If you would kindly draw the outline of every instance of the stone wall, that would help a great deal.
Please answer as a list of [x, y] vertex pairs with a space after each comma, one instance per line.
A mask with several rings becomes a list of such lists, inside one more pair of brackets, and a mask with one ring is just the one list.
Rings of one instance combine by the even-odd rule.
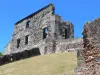
[[11, 48], [10, 50], [11, 44], [11, 40], [4, 49], [4, 54], [2, 55], [10, 54]]
[[84, 41], [84, 47], [88, 46], [88, 44], [90, 44], [97, 47], [98, 48], [100, 48], [99, 44], [100, 46], [100, 32], [99, 34], [100, 30], [100, 18], [98, 18], [96, 19], [95, 20], [91, 22], [87, 22], [84, 26], [84, 32], [83, 30], [84, 37], [83, 35]]
[[[30, 15], [24, 18], [16, 23], [15, 26], [11, 41], [10, 42], [5, 48], [5, 50], [4, 54], [8, 54], [22, 52], [20, 51], [30, 50], [34, 48], [38, 48], [40, 49], [40, 53], [42, 54], [46, 54], [58, 52], [58, 48], [61, 50], [67, 51], [66, 50], [66, 46], [68, 46], [67, 49], [71, 48], [72, 49], [76, 47], [73, 47], [78, 45], [79, 44], [74, 44], [74, 46], [72, 42], [72, 45], [69, 39], [75, 38], [74, 37], [74, 27], [72, 23], [68, 21], [63, 21], [59, 15], [54, 14], [54, 11], [55, 9], [53, 4], [50, 4], [45, 7]], [[44, 37], [44, 28], [47, 28], [48, 30], [48, 32], [46, 34], [46, 38], [42, 38]], [[27, 44], [24, 43], [26, 43], [25, 39], [26, 41], [26, 36], [28, 36], [28, 40]], [[68, 45], [66, 40], [69, 40], [70, 44], [69, 43]], [[64, 44], [65, 44], [65, 46], [61, 46]], [[27, 26], [28, 23], [28, 28]], [[63, 43], [62, 45], [60, 44]], [[59, 47], [57, 48], [58, 45]], [[63, 49], [61, 48], [64, 47]], [[59, 41], [60, 40], [62, 41]]]
[[[74, 26], [71, 22], [67, 21], [63, 21], [61, 17], [57, 15], [55, 15], [55, 24], [56, 28], [55, 26], [56, 39], [62, 40], [60, 39], [69, 39], [70, 37], [70, 39], [74, 38]], [[67, 31], [68, 32], [65, 32], [65, 28]], [[65, 37], [65, 33], [67, 36], [66, 38]]]
[[76, 39], [72, 38], [74, 39], [62, 40], [57, 40], [56, 47], [56, 52], [68, 52], [80, 50], [83, 48], [83, 39], [82, 38]]
[[[35, 44], [36, 45], [38, 46], [39, 43], [42, 39], [43, 41], [43, 29], [44, 27], [48, 27], [49, 30], [51, 35], [53, 35], [54, 31], [53, 33], [54, 30], [52, 29], [54, 29], [52, 25], [56, 24], [54, 23], [55, 21], [55, 16], [51, 13], [55, 12], [53, 11], [54, 7], [52, 5], [42, 11], [38, 13], [33, 16], [29, 17], [29, 18], [24, 20], [16, 25], [15, 26], [14, 32], [12, 37], [11, 44], [11, 53], [17, 52], [25, 50], [29, 50], [33, 48]], [[25, 45], [25, 36], [26, 36], [29, 35], [28, 45]], [[17, 46], [17, 39], [20, 39], [20, 46], [18, 49]], [[28, 21], [32, 22], [30, 23], [29, 28], [25, 28], [26, 26], [27, 21]]]
[[80, 52], [83, 58], [83, 61], [79, 67], [78, 65], [78, 71], [77, 75], [100, 75], [100, 18], [96, 19], [93, 21], [85, 24], [83, 33], [83, 37], [84, 49]]

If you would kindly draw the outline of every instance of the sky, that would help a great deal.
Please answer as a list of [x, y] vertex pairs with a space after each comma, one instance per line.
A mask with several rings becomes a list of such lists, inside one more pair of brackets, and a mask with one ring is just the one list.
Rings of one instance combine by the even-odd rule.
[[67, 20], [73, 23], [74, 25], [74, 34], [75, 38], [80, 38], [82, 37], [82, 33], [84, 25], [87, 21], [93, 21], [95, 19], [100, 17], [100, 0], [0, 0], [0, 52], [4, 52], [4, 48], [8, 43], [11, 40], [12, 34], [14, 30], [14, 24], [21, 19], [33, 13], [43, 7], [49, 4], [49, 3], [53, 3], [55, 7], [55, 13], [60, 15], [61, 17], [62, 15], [62, 19], [66, 21]]

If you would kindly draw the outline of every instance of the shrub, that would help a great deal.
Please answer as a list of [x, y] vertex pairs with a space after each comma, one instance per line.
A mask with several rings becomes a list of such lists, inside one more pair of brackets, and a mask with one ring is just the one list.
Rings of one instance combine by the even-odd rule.
[[0, 56], [4, 56], [3, 55], [0, 51]]

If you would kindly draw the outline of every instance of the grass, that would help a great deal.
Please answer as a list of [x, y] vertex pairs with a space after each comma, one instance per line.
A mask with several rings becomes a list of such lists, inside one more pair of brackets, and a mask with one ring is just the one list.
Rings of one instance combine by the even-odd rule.
[[0, 67], [0, 75], [74, 75], [74, 68], [76, 65], [76, 61], [77, 63], [76, 58], [76, 53], [74, 52], [67, 52], [65, 53], [58, 53], [54, 54], [44, 55], [33, 57], [26, 59], [18, 61], [11, 63], [1, 66]]

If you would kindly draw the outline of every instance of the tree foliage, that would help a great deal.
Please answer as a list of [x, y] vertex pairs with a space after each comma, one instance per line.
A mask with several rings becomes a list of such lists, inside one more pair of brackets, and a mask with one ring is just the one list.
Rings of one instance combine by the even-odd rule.
[[3, 55], [0, 51], [0, 56], [2, 56]]

